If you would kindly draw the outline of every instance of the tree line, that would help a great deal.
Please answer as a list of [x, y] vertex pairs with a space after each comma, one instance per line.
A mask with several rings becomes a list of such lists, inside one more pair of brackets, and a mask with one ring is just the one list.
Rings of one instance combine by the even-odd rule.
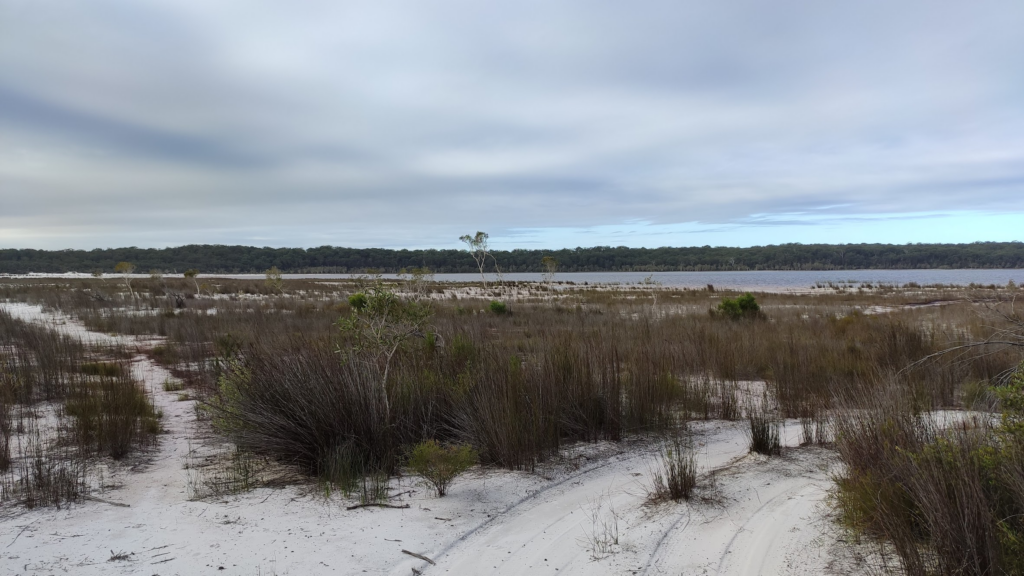
[[[682, 247], [636, 248], [604, 246], [555, 250], [491, 250], [487, 256], [505, 272], [551, 272], [551, 258], [556, 259], [558, 272], [626, 271], [711, 271], [979, 268], [1024, 268], [1024, 242], [977, 242], [968, 244], [790, 244], [747, 247]], [[471, 251], [450, 249], [400, 250], [372, 248], [351, 248], [324, 246], [310, 249], [214, 245], [189, 245], [158, 249], [136, 247], [86, 250], [68, 250], [0, 249], [0, 274], [84, 272], [113, 272], [118, 262], [131, 262], [140, 273], [155, 270], [167, 273], [182, 273], [192, 268], [205, 273], [262, 273], [273, 266], [285, 273], [364, 273], [370, 269], [391, 274], [405, 269], [426, 268], [438, 273], [461, 273], [478, 272], [480, 268]]]

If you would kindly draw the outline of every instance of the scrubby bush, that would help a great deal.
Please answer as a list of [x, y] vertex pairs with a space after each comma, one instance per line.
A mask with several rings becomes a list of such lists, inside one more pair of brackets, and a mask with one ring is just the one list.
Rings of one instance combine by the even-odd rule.
[[363, 310], [367, 304], [367, 297], [365, 293], [359, 292], [352, 295], [348, 297], [348, 302], [352, 309], [359, 311]]
[[489, 305], [489, 311], [497, 315], [503, 315], [508, 313], [508, 308], [506, 304], [502, 302], [498, 301], [491, 301]]
[[754, 296], [750, 293], [747, 293], [734, 299], [724, 298], [718, 305], [716, 312], [721, 315], [731, 319], [748, 318], [756, 318], [761, 316], [762, 314]]
[[438, 497], [444, 497], [455, 478], [473, 466], [478, 461], [478, 455], [472, 447], [464, 444], [458, 445], [443, 446], [436, 441], [432, 439], [418, 443], [411, 451], [408, 463], [410, 468], [434, 488]]

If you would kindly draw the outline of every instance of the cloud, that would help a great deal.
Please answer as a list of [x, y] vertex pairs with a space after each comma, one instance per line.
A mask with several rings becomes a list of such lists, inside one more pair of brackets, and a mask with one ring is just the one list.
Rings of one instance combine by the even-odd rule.
[[[1024, 215], [1024, 92], [1017, 61], [1024, 50], [1024, 5], [1008, 0], [972, 5], [941, 1], [826, 3], [803, 0], [718, 2], [653, 0], [628, 4], [605, 1], [483, 3], [460, 0], [385, 3], [305, 1], [297, 3], [179, 0], [100, 0], [54, 7], [15, 0], [0, 7], [0, 245], [56, 248], [213, 242], [311, 246], [324, 244], [452, 247], [466, 230], [484, 229], [510, 243], [611, 242], [633, 233], [646, 241], [685, 244], [716, 237], [722, 245], [750, 242], [744, 228], [772, 229], [773, 237], [797, 239], [827, 227], [836, 241], [863, 236], [865, 226], [882, 236], [897, 216], [935, 222], [952, 214], [981, 240], [1017, 234]], [[911, 227], [920, 238], [960, 238], [963, 234]]]

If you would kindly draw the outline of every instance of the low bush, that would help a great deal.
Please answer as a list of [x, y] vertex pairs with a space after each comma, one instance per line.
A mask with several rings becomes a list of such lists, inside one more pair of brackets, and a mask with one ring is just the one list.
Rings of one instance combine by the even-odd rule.
[[727, 298], [723, 298], [716, 310], [716, 312], [730, 319], [749, 318], [757, 318], [762, 316], [760, 308], [756, 301], [755, 297], [749, 293], [745, 294], [733, 299]]
[[497, 315], [503, 315], [508, 313], [508, 309], [507, 305], [503, 302], [497, 301], [491, 301], [489, 305], [489, 311]]
[[444, 446], [431, 439], [418, 443], [410, 452], [408, 464], [411, 469], [433, 487], [439, 497], [444, 497], [455, 478], [473, 466], [478, 461], [478, 455], [469, 444]]
[[348, 302], [350, 306], [353, 310], [360, 311], [364, 309], [367, 305], [368, 301], [366, 294], [360, 292], [352, 295], [348, 297]]

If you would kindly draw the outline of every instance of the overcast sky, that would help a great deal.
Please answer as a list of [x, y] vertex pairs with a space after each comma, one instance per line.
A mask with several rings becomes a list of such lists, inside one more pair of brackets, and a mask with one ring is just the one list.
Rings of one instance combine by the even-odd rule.
[[461, 234], [487, 230], [495, 247], [754, 245], [788, 242], [966, 242], [978, 240], [1024, 240], [1024, 3], [1019, 0], [952, 1], [692, 0], [639, 1], [565, 0], [266, 1], [252, 0], [0, 0], [0, 247], [81, 248], [212, 243], [287, 246], [455, 247]]

